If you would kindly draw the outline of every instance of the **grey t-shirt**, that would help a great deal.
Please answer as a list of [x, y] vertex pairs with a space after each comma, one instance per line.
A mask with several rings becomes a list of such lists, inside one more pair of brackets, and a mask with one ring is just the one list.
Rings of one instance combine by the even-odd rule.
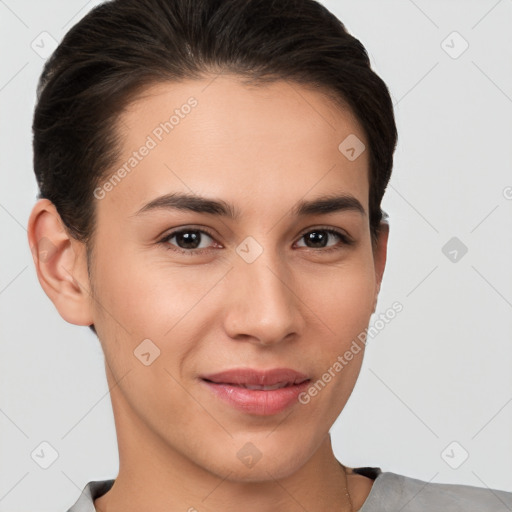
[[[363, 505], [357, 512], [512, 512], [512, 492], [508, 492], [484, 488], [463, 485], [430, 483], [390, 472], [382, 472], [380, 468], [354, 468], [353, 471], [373, 479], [374, 483], [370, 492]], [[78, 500], [67, 512], [96, 512], [92, 501], [104, 494], [113, 486], [114, 479], [110, 480], [92, 481], [87, 484]]]

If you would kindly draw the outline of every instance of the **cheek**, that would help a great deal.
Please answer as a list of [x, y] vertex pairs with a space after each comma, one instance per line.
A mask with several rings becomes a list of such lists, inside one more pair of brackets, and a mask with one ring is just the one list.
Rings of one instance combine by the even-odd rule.
[[375, 296], [376, 282], [374, 267], [372, 257], [364, 254], [359, 255], [355, 254], [353, 258], [335, 267], [331, 267], [321, 276], [310, 277], [307, 288], [311, 291], [305, 298], [310, 301], [321, 318], [330, 329], [335, 338], [345, 340], [357, 334], [366, 327], [372, 313]]
[[[314, 354], [315, 366], [322, 373], [316, 377], [322, 379], [312, 392], [310, 405], [321, 417], [326, 416], [333, 420], [347, 401], [359, 374], [364, 353], [364, 336], [372, 313], [375, 294], [375, 278], [373, 258], [362, 256], [350, 260], [345, 266], [330, 270], [329, 276], [323, 276], [321, 280], [311, 281], [309, 289], [313, 291], [307, 298], [320, 321], [316, 324], [322, 329], [322, 335], [318, 342], [322, 348]], [[324, 399], [316, 400], [316, 395], [321, 395]]]
[[[194, 357], [194, 353], [200, 351], [200, 340], [206, 338], [211, 325], [215, 307], [208, 294], [225, 272], [225, 268], [219, 268], [215, 271], [200, 270], [191, 266], [171, 267], [164, 257], [154, 259], [148, 264], [149, 259], [125, 252], [122, 258], [109, 258], [99, 262], [97, 296], [98, 330], [105, 354], [116, 380], [131, 372], [124, 387], [134, 407], [144, 409], [152, 417], [165, 403], [180, 404], [183, 398], [183, 391], [176, 382], [183, 380], [184, 362]], [[147, 396], [155, 397], [155, 390], [161, 390], [156, 394], [169, 399], [149, 405]]]
[[[201, 301], [222, 275], [222, 268], [218, 271], [199, 270], [193, 266], [182, 266], [170, 265], [164, 256], [155, 258], [145, 257], [143, 255], [126, 253], [120, 258], [111, 257], [100, 263], [101, 271], [97, 278], [98, 299], [102, 302], [97, 307], [100, 311], [102, 318], [108, 323], [117, 323], [126, 327], [133, 337], [151, 337], [160, 338], [169, 336], [176, 324], [178, 331], [182, 325], [182, 319], [190, 320], [188, 317], [190, 313], [199, 314], [207, 307], [207, 301]], [[105, 314], [107, 310], [110, 314]]]
[[193, 315], [189, 314], [205, 291], [197, 285], [191, 285], [178, 269], [172, 275], [156, 265], [147, 266], [141, 258], [131, 258], [124, 254], [122, 259], [109, 258], [97, 263], [102, 270], [97, 275], [97, 311], [99, 320], [98, 331], [109, 368], [123, 396], [118, 401], [126, 405], [123, 410], [132, 409], [152, 427], [164, 432], [170, 425], [178, 423], [183, 411], [191, 407], [187, 395], [179, 383], [182, 379], [181, 370], [182, 363], [194, 346], [189, 340], [194, 340], [193, 326], [194, 320]]

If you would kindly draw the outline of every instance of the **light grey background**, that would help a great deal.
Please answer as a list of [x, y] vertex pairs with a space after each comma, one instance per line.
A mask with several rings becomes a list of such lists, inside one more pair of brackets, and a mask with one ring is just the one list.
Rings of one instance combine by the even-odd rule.
[[[374, 67], [389, 86], [395, 102], [399, 139], [394, 173], [383, 204], [390, 215], [391, 231], [388, 260], [377, 315], [399, 300], [404, 308], [368, 345], [365, 363], [351, 400], [331, 431], [337, 456], [348, 466], [372, 466], [433, 482], [454, 482], [512, 491], [512, 171], [512, 0], [332, 0], [324, 2], [366, 46]], [[66, 510], [77, 498], [87, 481], [117, 476], [117, 445], [100, 344], [86, 327], [73, 326], [62, 320], [38, 283], [27, 241], [26, 225], [37, 191], [32, 169], [31, 127], [37, 79], [45, 61], [30, 45], [50, 47], [49, 34], [59, 42], [67, 30], [99, 2], [0, 0], [1, 73], [0, 78], [0, 222], [1, 226], [0, 277], [0, 511]], [[42, 469], [30, 456], [46, 440], [59, 454], [49, 469]], [[454, 236], [469, 249], [463, 257], [459, 251], [445, 256], [441, 249]]]

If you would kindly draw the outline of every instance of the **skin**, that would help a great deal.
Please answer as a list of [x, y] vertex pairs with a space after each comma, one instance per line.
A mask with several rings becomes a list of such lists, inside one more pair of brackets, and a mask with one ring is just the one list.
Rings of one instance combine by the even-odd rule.
[[[307, 404], [296, 403], [281, 413], [265, 417], [244, 413], [217, 399], [202, 383], [198, 376], [240, 366], [263, 369], [287, 366], [307, 374], [315, 383], [367, 326], [375, 306], [385, 266], [388, 231], [385, 224], [372, 246], [368, 217], [368, 150], [350, 162], [337, 147], [351, 133], [368, 145], [362, 128], [350, 111], [336, 107], [326, 96], [311, 88], [283, 81], [256, 87], [244, 86], [236, 76], [226, 76], [152, 86], [126, 109], [119, 121], [124, 151], [113, 173], [173, 111], [193, 96], [199, 104], [111, 191], [95, 203], [97, 222], [91, 277], [87, 272], [85, 246], [68, 235], [52, 202], [38, 200], [29, 218], [28, 235], [41, 285], [64, 319], [76, 325], [95, 325], [103, 349], [118, 438], [120, 470], [113, 488], [94, 503], [97, 510], [112, 512], [136, 510], [263, 511], [297, 512], [302, 511], [351, 510], [345, 494], [343, 472], [333, 453], [329, 431], [350, 396], [359, 374], [363, 349]], [[210, 214], [166, 209], [134, 215], [148, 201], [168, 192], [187, 192], [230, 202], [242, 213], [236, 221]], [[354, 196], [362, 205], [365, 213], [349, 210], [300, 218], [290, 212], [300, 199], [310, 200], [334, 192]], [[209, 229], [213, 235], [199, 234], [204, 254], [180, 254], [178, 237], [160, 242], [173, 228]], [[355, 510], [359, 510], [371, 489], [371, 479], [349, 473], [348, 486]], [[304, 235], [322, 227], [337, 229], [353, 238], [351, 246], [326, 232], [326, 248], [315, 246]], [[133, 353], [143, 339], [151, 339], [161, 354], [147, 367]], [[235, 250], [250, 235], [264, 250], [254, 262], [248, 264]], [[236, 453], [250, 441], [263, 456], [253, 467], [242, 464]], [[40, 258], [37, 247], [43, 237], [55, 246], [51, 258]]]

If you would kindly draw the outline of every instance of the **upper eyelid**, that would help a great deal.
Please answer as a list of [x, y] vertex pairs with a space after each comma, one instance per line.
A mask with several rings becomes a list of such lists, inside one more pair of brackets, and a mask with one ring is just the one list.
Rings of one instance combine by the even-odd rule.
[[211, 238], [215, 238], [214, 234], [209, 232], [206, 228], [202, 227], [188, 226], [184, 226], [186, 227], [177, 228], [173, 229], [166, 234], [162, 235], [160, 238], [160, 240], [172, 238], [174, 236], [182, 232], [193, 231], [198, 231], [211, 237]]

